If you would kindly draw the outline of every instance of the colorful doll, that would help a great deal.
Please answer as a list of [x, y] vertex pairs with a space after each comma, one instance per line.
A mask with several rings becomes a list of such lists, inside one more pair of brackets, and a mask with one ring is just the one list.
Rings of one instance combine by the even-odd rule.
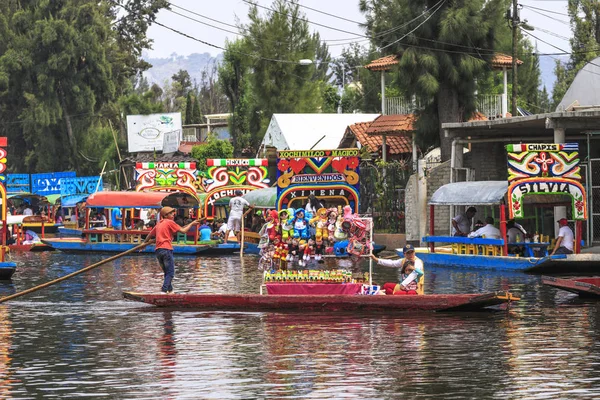
[[334, 236], [336, 229], [336, 224], [338, 216], [338, 213], [337, 208], [330, 208], [327, 215], [328, 221], [328, 237], [330, 238], [334, 238]]
[[280, 228], [283, 241], [287, 241], [287, 237], [292, 237], [294, 233], [294, 227], [292, 223], [293, 209], [287, 208], [289, 209], [284, 209], [279, 212]]
[[306, 265], [306, 263], [311, 260], [310, 259], [314, 250], [314, 243], [313, 238], [309, 239], [304, 249], [303, 262], [305, 263], [302, 265]]
[[323, 254], [324, 256], [325, 250], [325, 244], [322, 238], [317, 238], [315, 244], [314, 251], [315, 257], [314, 257], [316, 261], [321, 261]]
[[288, 252], [287, 259], [288, 263], [290, 263], [294, 261], [298, 256], [300, 252], [299, 244], [297, 238], [293, 238], [292, 240], [291, 238], [291, 244], [288, 245]]
[[295, 210], [295, 217], [292, 221], [294, 228], [294, 237], [299, 238], [308, 239], [308, 228], [309, 222], [305, 216], [305, 211], [301, 208]]
[[320, 238], [328, 238], [329, 233], [328, 228], [328, 213], [326, 207], [318, 209], [315, 217], [310, 220], [311, 224], [314, 224], [316, 231], [315, 236], [317, 240]]
[[274, 240], [278, 233], [278, 216], [277, 211], [273, 210], [269, 210], [266, 216], [267, 225], [266, 232], [270, 241]]

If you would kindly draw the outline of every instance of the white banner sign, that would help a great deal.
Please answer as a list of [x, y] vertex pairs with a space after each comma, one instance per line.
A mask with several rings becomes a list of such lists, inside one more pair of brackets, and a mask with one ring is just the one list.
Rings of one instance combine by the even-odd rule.
[[176, 131], [178, 132], [177, 142], [179, 139], [182, 126], [181, 113], [165, 113], [161, 114], [139, 115], [127, 115], [128, 144], [128, 152], [162, 151], [164, 142], [164, 133]]
[[181, 135], [181, 130], [175, 130], [177, 131], [165, 132], [163, 135], [164, 138], [163, 143], [163, 147], [162, 149], [163, 153], [173, 153], [177, 151], [179, 147]]

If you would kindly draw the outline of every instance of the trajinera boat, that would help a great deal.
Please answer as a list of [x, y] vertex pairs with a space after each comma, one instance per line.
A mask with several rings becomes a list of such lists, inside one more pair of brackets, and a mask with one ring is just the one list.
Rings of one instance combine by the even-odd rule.
[[[141, 220], [140, 210], [144, 209], [159, 209], [164, 206], [176, 208], [179, 213], [187, 212], [186, 217], [191, 218], [198, 218], [198, 198], [190, 193], [174, 192], [120, 192], [102, 191], [91, 194], [86, 200], [86, 218], [85, 227], [82, 231], [82, 237], [46, 238], [41, 241], [58, 250], [65, 252], [123, 252], [141, 244], [151, 229], [145, 226], [141, 229], [135, 229], [136, 222]], [[184, 234], [178, 234], [173, 242], [174, 253], [182, 255], [209, 254], [228, 254], [239, 250], [240, 246], [236, 243], [230, 243], [224, 244], [217, 241], [200, 242], [197, 229]], [[93, 209], [99, 216], [109, 214], [106, 209], [117, 209], [121, 210], [123, 229], [114, 229], [109, 215], [107, 219], [108, 225], [94, 228], [94, 224], [103, 225], [102, 220], [90, 221], [90, 213]], [[149, 253], [155, 252], [154, 246], [150, 245], [141, 251]]]
[[[417, 255], [425, 264], [451, 268], [468, 268], [522, 271], [534, 273], [571, 273], [600, 271], [600, 254], [581, 253], [581, 244], [583, 239], [582, 224], [587, 218], [587, 196], [581, 182], [577, 144], [519, 144], [508, 146], [508, 181], [477, 181], [449, 183], [436, 190], [429, 202], [429, 235], [421, 239], [428, 247], [417, 248]], [[434, 223], [437, 206], [449, 207], [451, 217], [472, 206], [477, 208], [477, 219], [484, 220], [486, 216], [499, 217], [499, 228], [502, 238], [462, 237], [440, 234], [441, 228]], [[556, 222], [563, 217], [568, 217], [569, 224], [574, 228], [574, 254], [551, 255]], [[509, 243], [507, 233], [507, 223], [510, 219], [524, 226], [530, 233], [519, 242]], [[396, 249], [397, 254], [402, 256], [402, 249]]]
[[577, 294], [581, 297], [585, 297], [600, 298], [600, 277], [585, 277], [563, 278], [547, 276], [542, 276], [542, 283], [546, 285], [554, 287], [573, 293]]
[[286, 311], [383, 311], [387, 312], [430, 311], [474, 311], [519, 300], [520, 299], [507, 292], [476, 294], [442, 294], [397, 296], [391, 295], [273, 295], [247, 294], [172, 294], [123, 292], [124, 298], [160, 307], [198, 309], [209, 310], [232, 310], [255, 311], [269, 310]]

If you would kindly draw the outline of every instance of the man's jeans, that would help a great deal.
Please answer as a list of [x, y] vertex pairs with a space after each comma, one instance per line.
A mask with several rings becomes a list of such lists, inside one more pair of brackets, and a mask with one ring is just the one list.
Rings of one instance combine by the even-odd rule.
[[174, 268], [174, 263], [173, 250], [163, 249], [156, 249], [156, 256], [162, 269], [164, 273], [164, 280], [161, 291], [164, 292], [173, 291], [172, 282], [175, 273]]

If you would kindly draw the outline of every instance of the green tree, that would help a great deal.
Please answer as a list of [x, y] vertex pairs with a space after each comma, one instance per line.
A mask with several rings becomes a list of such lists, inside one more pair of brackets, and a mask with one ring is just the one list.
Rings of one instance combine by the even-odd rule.
[[194, 106], [194, 102], [193, 97], [191, 92], [188, 92], [186, 99], [185, 115], [184, 122], [185, 125], [189, 125], [193, 123]]
[[195, 96], [194, 101], [194, 103], [192, 117], [193, 124], [201, 124], [202, 122], [202, 118], [200, 104], [198, 96]]
[[192, 147], [191, 156], [197, 160], [197, 169], [200, 171], [206, 171], [207, 167], [206, 163], [206, 159], [217, 158], [229, 158], [233, 157], [233, 147], [230, 141], [218, 139], [214, 134], [210, 134], [205, 143]]
[[553, 91], [552, 96], [555, 107], [559, 104], [578, 72], [589, 62], [600, 55], [600, 3], [596, 0], [568, 0], [568, 12], [574, 37], [570, 39], [571, 51], [569, 61], [564, 64], [557, 59], [555, 69], [555, 74], [557, 79]]
[[[308, 24], [297, 4], [279, 0], [275, 0], [270, 8], [275, 11], [268, 11], [264, 16], [260, 15], [256, 6], [251, 6], [248, 15], [250, 23], [243, 27], [247, 33], [243, 48], [252, 57], [247, 57], [252, 73], [248, 75], [255, 105], [250, 107], [250, 113], [253, 108], [260, 111], [260, 122], [257, 126], [250, 116], [250, 146], [256, 149], [267, 127], [273, 113], [302, 113], [317, 112], [322, 103], [319, 81], [312, 80], [319, 75], [315, 61], [310, 65], [300, 65], [299, 61], [303, 59], [316, 60], [317, 52], [321, 58], [327, 59], [326, 52], [321, 47], [318, 35], [310, 33]], [[272, 60], [283, 60], [278, 62]]]
[[190, 90], [192, 86], [191, 78], [187, 70], [179, 70], [176, 74], [172, 75], [172, 79], [174, 83], [178, 83], [180, 85], [172, 85], [177, 88], [175, 93], [175, 97], [186, 97]]
[[105, 114], [107, 118], [118, 120], [116, 100], [124, 88], [133, 90], [131, 79], [145, 67], [138, 56], [150, 43], [145, 35], [148, 24], [158, 10], [165, 5], [165, 1], [130, 0], [125, 5], [135, 10], [144, 21], [136, 21], [123, 13], [118, 1], [101, 1], [81, 0], [73, 2], [43, 0], [38, 1], [4, 2], [0, 5], [0, 27], [3, 39], [0, 48], [0, 121], [9, 123], [0, 124], [0, 134], [8, 137], [11, 144], [11, 169], [23, 172], [100, 169], [101, 157], [87, 152], [89, 148], [92, 153], [107, 147], [101, 135], [91, 136]]
[[[360, 0], [360, 8], [366, 17], [366, 28], [374, 44], [383, 50], [385, 54], [399, 55], [399, 70], [402, 77], [403, 92], [409, 95], [415, 94], [417, 98], [433, 104], [420, 113], [422, 122], [418, 126], [421, 135], [433, 134], [423, 130], [432, 128], [431, 122], [435, 125], [443, 160], [449, 159], [451, 142], [444, 134], [440, 124], [448, 122], [460, 122], [467, 119], [476, 109], [475, 88], [475, 78], [488, 68], [493, 53], [485, 52], [478, 53], [478, 49], [494, 49], [496, 26], [503, 22], [502, 17], [506, 4], [506, 0], [460, 0], [439, 2], [435, 0]], [[397, 29], [401, 25], [422, 15], [426, 12], [420, 21], [405, 29]]]

